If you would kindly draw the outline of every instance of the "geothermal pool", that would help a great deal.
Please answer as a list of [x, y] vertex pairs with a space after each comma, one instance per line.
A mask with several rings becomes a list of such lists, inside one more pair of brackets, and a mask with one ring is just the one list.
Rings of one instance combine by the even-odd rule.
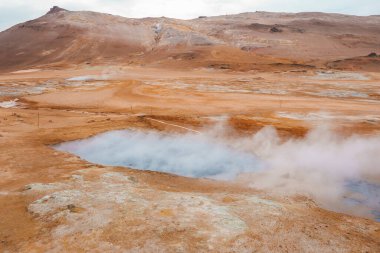
[[250, 137], [230, 138], [214, 131], [184, 134], [164, 133], [155, 131], [123, 130], [106, 132], [86, 139], [62, 143], [54, 146], [55, 149], [77, 155], [83, 159], [93, 163], [110, 166], [122, 166], [136, 169], [165, 172], [187, 177], [202, 178], [208, 178], [220, 180], [234, 180], [239, 174], [246, 173], [243, 178], [250, 178], [249, 186], [260, 189], [288, 194], [304, 194], [311, 197], [323, 206], [332, 210], [370, 217], [380, 221], [380, 182], [367, 182], [368, 174], [380, 179], [380, 169], [378, 161], [380, 154], [380, 137], [364, 137], [356, 136], [341, 138], [332, 133], [325, 130], [319, 130], [313, 131], [303, 139], [292, 139], [285, 142], [280, 141], [274, 129], [266, 128]]
[[107, 132], [88, 139], [64, 143], [56, 146], [56, 149], [68, 152], [75, 154], [88, 161], [104, 165], [115, 166], [123, 166], [138, 169], [165, 172], [188, 177], [222, 179], [230, 179], [235, 177], [238, 173], [247, 172], [251, 172], [259, 169], [261, 165], [256, 156], [250, 153], [234, 149], [222, 142], [202, 135], [179, 135], [175, 134], [169, 135], [156, 132], [146, 132], [126, 130]]

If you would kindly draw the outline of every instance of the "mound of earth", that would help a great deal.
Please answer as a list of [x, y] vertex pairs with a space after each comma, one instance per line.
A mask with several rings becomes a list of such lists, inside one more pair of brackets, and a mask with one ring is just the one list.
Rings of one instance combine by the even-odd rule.
[[330, 68], [342, 70], [361, 71], [380, 72], [380, 57], [375, 53], [371, 53], [367, 56], [355, 57], [341, 60], [337, 60], [329, 63], [326, 65]]

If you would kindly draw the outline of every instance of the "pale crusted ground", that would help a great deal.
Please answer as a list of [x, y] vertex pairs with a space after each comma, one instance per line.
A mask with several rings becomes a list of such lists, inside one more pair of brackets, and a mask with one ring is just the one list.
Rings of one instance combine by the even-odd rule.
[[44, 234], [22, 247], [22, 251], [33, 248], [43, 251], [90, 251], [95, 247], [100, 252], [128, 251], [133, 252], [203, 252], [207, 251], [230, 252], [250, 252], [254, 251], [265, 252], [289, 251], [294, 252], [334, 252], [338, 249], [342, 252], [368, 252], [376, 249], [376, 242], [370, 239], [379, 226], [365, 221], [362, 226], [357, 226], [356, 221], [346, 216], [335, 220], [308, 200], [298, 201], [288, 199], [274, 200], [262, 194], [242, 193], [226, 193], [178, 192], [169, 186], [165, 189], [152, 189], [150, 185], [127, 173], [121, 172], [114, 172], [110, 169], [90, 168], [74, 172], [70, 179], [57, 183], [28, 185], [22, 194], [43, 196], [28, 205], [28, 210], [42, 225], [53, 224], [50, 228], [50, 234]]

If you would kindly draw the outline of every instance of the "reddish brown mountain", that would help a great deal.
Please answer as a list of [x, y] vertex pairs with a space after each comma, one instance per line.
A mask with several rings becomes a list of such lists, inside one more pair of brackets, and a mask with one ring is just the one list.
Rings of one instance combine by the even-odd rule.
[[[259, 69], [262, 64], [278, 67], [291, 66], [301, 66], [307, 68], [318, 63], [332, 62], [329, 66], [345, 68], [345, 64], [333, 62], [367, 55], [372, 52], [380, 52], [380, 16], [363, 17], [335, 14], [313, 13], [299, 13], [295, 14], [258, 12], [216, 17], [206, 17], [190, 20], [181, 20], [165, 18], [155, 18], [133, 19], [93, 12], [78, 12], [70, 11], [54, 6], [47, 14], [37, 19], [20, 24], [0, 33], [0, 70], [7, 71], [14, 69], [41, 66], [65, 66], [73, 64], [149, 64], [181, 67], [205, 67], [228, 68], [244, 70]], [[373, 62], [377, 65], [378, 61], [371, 59], [371, 71]]]

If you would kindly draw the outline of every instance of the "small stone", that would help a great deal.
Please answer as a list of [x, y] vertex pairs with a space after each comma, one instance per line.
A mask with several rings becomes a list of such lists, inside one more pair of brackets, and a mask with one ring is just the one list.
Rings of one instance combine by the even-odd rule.
[[77, 206], [73, 204], [69, 204], [68, 206], [67, 204], [67, 208], [70, 212], [75, 213], [80, 213], [80, 212], [84, 211], [84, 208], [78, 207]]
[[73, 204], [69, 204], [68, 206], [67, 204], [67, 209], [71, 212], [76, 213], [80, 211], [80, 209], [76, 206]]
[[371, 53], [366, 57], [377, 57], [378, 56], [375, 52], [373, 52]]
[[282, 32], [282, 30], [276, 27], [272, 27], [270, 30], [270, 32], [275, 33]]

